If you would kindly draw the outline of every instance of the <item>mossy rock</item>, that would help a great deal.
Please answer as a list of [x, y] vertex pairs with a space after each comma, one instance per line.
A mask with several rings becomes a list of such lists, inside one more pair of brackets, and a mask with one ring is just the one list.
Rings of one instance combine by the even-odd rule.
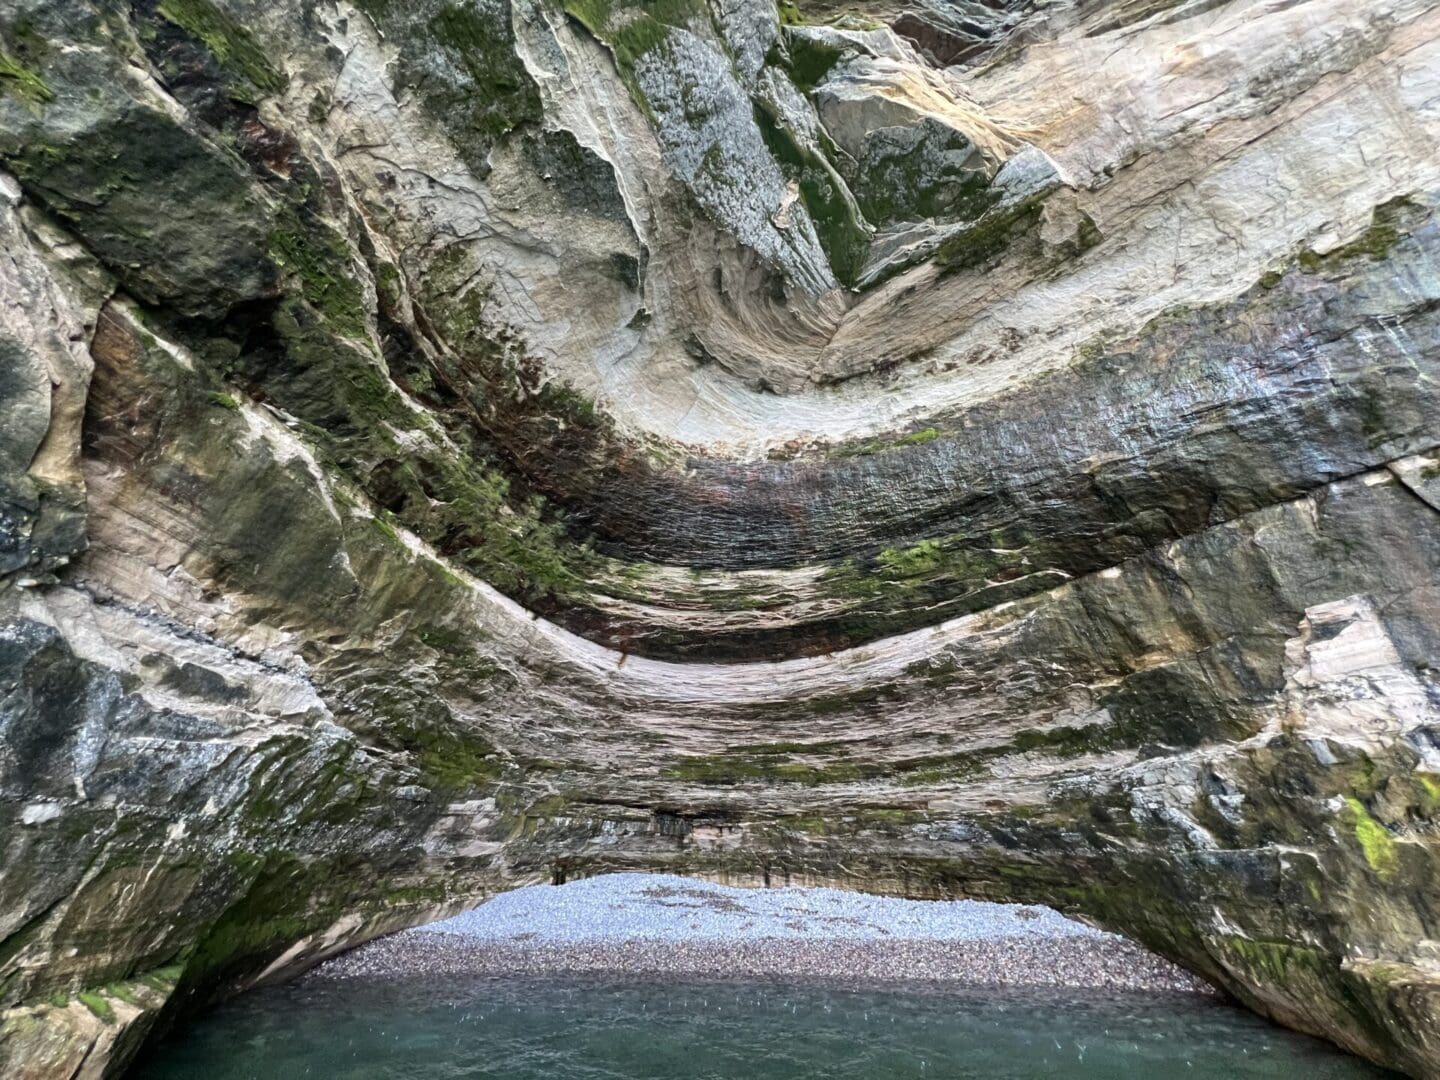
[[489, 173], [488, 152], [495, 142], [523, 124], [539, 121], [543, 117], [539, 91], [517, 52], [511, 25], [513, 12], [510, 0], [419, 0], [409, 3], [392, 0], [359, 0], [358, 5], [400, 50], [392, 71], [396, 92], [415, 94], [429, 118], [445, 131], [470, 170], [482, 178]]
[[270, 53], [242, 24], [207, 0], [161, 0], [156, 9], [158, 13], [202, 42], [224, 69], [243, 80], [261, 94], [276, 94], [282, 92], [288, 84], [287, 77], [273, 66]]

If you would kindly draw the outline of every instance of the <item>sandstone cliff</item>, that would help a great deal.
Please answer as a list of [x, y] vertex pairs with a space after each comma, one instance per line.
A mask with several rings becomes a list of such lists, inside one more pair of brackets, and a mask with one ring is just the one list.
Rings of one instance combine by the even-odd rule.
[[1416, 1075], [1440, 1075], [1440, 11], [1424, 0], [856, 0], [130, 0], [0, 0], [0, 1062], [7, 1077], [117, 1077], [147, 1036], [211, 1000], [505, 887], [610, 869], [661, 869], [740, 882], [822, 882], [894, 894], [1041, 901], [1093, 916], [1202, 974], [1264, 1014]]

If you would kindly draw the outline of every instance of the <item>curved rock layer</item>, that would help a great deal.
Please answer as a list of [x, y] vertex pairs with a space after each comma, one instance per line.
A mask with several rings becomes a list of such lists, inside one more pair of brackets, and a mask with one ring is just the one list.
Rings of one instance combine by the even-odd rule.
[[508, 886], [609, 870], [657, 869], [742, 883], [824, 883], [885, 893], [1052, 903], [1134, 936], [1269, 1016], [1417, 1076], [1440, 1073], [1440, 234], [1440, 9], [1419, 0], [1003, 4], [721, 0], [0, 0], [0, 1062], [7, 1077], [116, 1077], [150, 1036], [208, 1002]]

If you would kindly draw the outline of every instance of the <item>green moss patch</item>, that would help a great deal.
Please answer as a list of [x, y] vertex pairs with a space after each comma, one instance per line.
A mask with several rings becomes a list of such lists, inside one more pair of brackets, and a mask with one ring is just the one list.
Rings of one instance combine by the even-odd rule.
[[837, 279], [846, 284], [853, 284], [861, 273], [870, 245], [870, 235], [861, 212], [843, 180], [822, 154], [801, 146], [784, 126], [764, 109], [757, 107], [755, 113], [757, 124], [769, 150], [786, 177], [797, 183], [802, 201], [816, 230], [817, 239]]
[[[1001, 194], [992, 187], [989, 175], [978, 167], [968, 139], [956, 132], [945, 131], [937, 124], [929, 124], [923, 137], [907, 150], [874, 144], [848, 174], [860, 207], [867, 220], [879, 226], [902, 221], [943, 220], [977, 221], [1000, 200]], [[950, 163], [951, 155], [961, 160], [957, 166]]]
[[152, 970], [140, 976], [140, 980], [153, 989], [167, 994], [175, 988], [184, 972], [184, 964], [177, 963]]
[[116, 1018], [114, 1010], [110, 1003], [102, 993], [95, 991], [81, 991], [76, 994], [76, 998], [93, 1014], [104, 1023], [113, 1023]]
[[1394, 247], [1413, 227], [1417, 220], [1428, 215], [1423, 209], [1408, 198], [1401, 196], [1373, 208], [1371, 225], [1354, 240], [1322, 255], [1312, 250], [1302, 251], [1295, 261], [1305, 273], [1318, 273], [1334, 265], [1358, 258], [1379, 261], [1388, 257]]
[[628, 3], [620, 0], [565, 0], [564, 9], [611, 49], [621, 69], [629, 73], [640, 58], [664, 45], [672, 28], [689, 26], [697, 18], [709, 21], [709, 12], [703, 0], [647, 0], [643, 3]]
[[288, 80], [272, 66], [265, 50], [245, 27], [206, 0], [162, 0], [157, 9], [162, 16], [200, 40], [222, 66], [245, 80], [258, 90], [272, 94], [284, 91]]
[[54, 93], [41, 76], [38, 70], [28, 66], [7, 52], [0, 50], [0, 94], [9, 95], [34, 104], [43, 104], [54, 99]]
[[114, 998], [134, 1006], [140, 1005], [139, 998], [131, 988], [124, 983], [116, 982], [108, 985], [105, 989], [105, 993]]
[[[352, 276], [339, 234], [319, 224], [307, 229], [298, 213], [271, 237], [277, 261], [293, 274], [297, 293], [267, 314], [267, 326], [237, 325], [227, 338], [208, 343], [213, 364], [255, 398], [273, 403], [299, 419], [321, 462], [346, 474], [387, 515], [375, 525], [393, 544], [400, 524], [511, 596], [531, 602], [563, 594], [585, 594], [592, 552], [567, 537], [563, 522], [539, 494], [513, 491], [501, 459], [487, 440], [479, 409], [450, 389], [451, 374], [439, 371], [405, 342], [387, 351], [390, 371], [416, 395], [438, 398], [440, 385], [449, 398], [433, 402], [430, 414], [419, 413], [402, 398], [370, 342], [362, 292]], [[483, 339], [474, 312], [436, 308], [435, 319], [444, 329], [456, 322], [453, 344], [465, 354], [464, 369], [453, 372], [454, 384], [474, 393], [489, 417], [521, 400], [531, 408], [552, 409], [569, 426], [600, 422], [594, 404], [569, 388], [553, 384], [531, 392], [483, 383], [486, 364], [503, 364], [504, 351]], [[321, 555], [334, 541], [317, 535], [304, 545]], [[242, 494], [225, 510], [235, 519], [250, 505]], [[259, 337], [271, 347], [253, 351], [241, 343]], [[549, 430], [536, 438], [554, 437], [555, 419], [547, 417]], [[453, 442], [445, 443], [440, 418]], [[415, 437], [402, 445], [403, 432]]]
[[[799, 89], [806, 92], [814, 90], [827, 76], [844, 54], [844, 49], [806, 34], [792, 34], [787, 35], [786, 46], [789, 56], [789, 62], [786, 68], [792, 80]], [[787, 25], [797, 25], [802, 21], [797, 13], [793, 20], [781, 19]]]
[[1394, 876], [1399, 868], [1399, 860], [1394, 841], [1388, 829], [1371, 815], [1363, 802], [1353, 796], [1342, 796], [1345, 803], [1343, 814], [1348, 820], [1368, 866], [1381, 878], [1388, 879]]
[[1375, 223], [1353, 241], [1323, 255], [1308, 249], [1300, 254], [1296, 262], [1308, 273], [1317, 273], [1330, 262], [1357, 257], [1367, 257], [1374, 260], [1384, 259], [1400, 237], [1398, 230], [1390, 223]]
[[842, 444], [831, 452], [830, 456], [843, 459], [852, 457], [867, 456], [898, 448], [923, 445], [933, 442], [941, 437], [941, 432], [938, 428], [931, 426], [898, 437], [874, 438], [856, 442]]
[[1422, 792], [1422, 804], [1427, 816], [1431, 816], [1440, 810], [1440, 777], [1423, 773], [1416, 773], [1414, 777]]
[[422, 770], [438, 789], [445, 791], [468, 791], [487, 786], [500, 774], [500, 762], [492, 748], [481, 740], [450, 734], [430, 734], [422, 738], [418, 748], [418, 762]]
[[316, 220], [303, 227], [298, 221], [292, 221], [271, 233], [270, 250], [276, 264], [297, 275], [304, 298], [322, 314], [336, 331], [350, 338], [364, 338], [367, 329], [364, 293], [353, 275], [343, 239], [332, 229]]
[[[427, 786], [447, 794], [471, 791], [492, 785], [503, 771], [503, 759], [481, 733], [462, 723], [439, 701], [400, 682], [368, 685], [355, 690], [346, 701], [351, 723], [386, 749], [408, 753], [424, 776]], [[459, 643], [452, 647], [473, 686], [483, 685], [487, 674], [487, 661]], [[343, 779], [347, 770], [338, 769], [338, 778]], [[434, 633], [426, 633], [432, 643], [435, 639]]]
[[406, 4], [388, 0], [357, 0], [357, 4], [400, 51], [391, 69], [396, 90], [414, 93], [427, 115], [449, 135], [455, 147], [472, 171], [482, 177], [489, 172], [488, 152], [498, 139], [522, 124], [540, 120], [544, 114], [538, 88], [516, 51], [511, 25], [512, 11], [509, 0], [415, 0]]
[[996, 259], [1006, 251], [1017, 237], [1028, 233], [1039, 225], [1043, 204], [1043, 196], [1036, 195], [1019, 201], [1010, 206], [992, 209], [972, 225], [946, 238], [937, 249], [934, 261], [946, 273], [982, 267]]

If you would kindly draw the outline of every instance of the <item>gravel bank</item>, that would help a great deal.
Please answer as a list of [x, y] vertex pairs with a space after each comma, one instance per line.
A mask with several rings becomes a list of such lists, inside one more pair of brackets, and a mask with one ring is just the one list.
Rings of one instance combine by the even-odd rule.
[[617, 874], [582, 880], [559, 887], [535, 886], [504, 894], [461, 916], [378, 940], [321, 965], [308, 978], [335, 979], [508, 974], [626, 973], [679, 976], [843, 979], [868, 982], [941, 982], [983, 985], [1209, 992], [1209, 986], [1125, 939], [1073, 921], [1048, 908], [967, 901], [945, 902], [905, 901], [826, 889], [737, 889], [666, 875]]

